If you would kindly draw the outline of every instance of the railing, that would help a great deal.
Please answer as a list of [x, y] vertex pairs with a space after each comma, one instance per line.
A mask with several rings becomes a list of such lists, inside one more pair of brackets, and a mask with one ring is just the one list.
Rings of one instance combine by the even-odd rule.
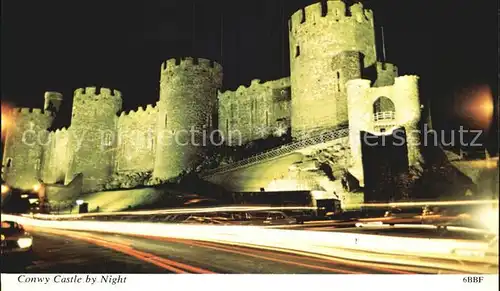
[[206, 177], [234, 170], [239, 168], [244, 167], [282, 156], [307, 147], [333, 141], [348, 136], [349, 132], [349, 128], [342, 128], [321, 134], [308, 138], [281, 146], [239, 161], [230, 164], [206, 171], [200, 174], [202, 177]]
[[381, 112], [376, 112], [374, 115], [374, 120], [375, 122], [380, 121], [391, 120], [395, 120], [395, 112], [393, 111], [385, 111]]

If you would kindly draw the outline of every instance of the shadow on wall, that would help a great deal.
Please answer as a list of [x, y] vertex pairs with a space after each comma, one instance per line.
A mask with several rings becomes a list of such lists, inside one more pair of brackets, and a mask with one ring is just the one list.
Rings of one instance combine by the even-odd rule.
[[[224, 195], [224, 190], [203, 181], [199, 182], [193, 181], [196, 179], [187, 179], [177, 184], [173, 183], [141, 188], [105, 191], [83, 194], [78, 198], [89, 204], [89, 212], [102, 212], [148, 210], [184, 207], [218, 206], [227, 203], [226, 197], [229, 198], [229, 195]], [[77, 212], [76, 207], [72, 211]], [[189, 182], [190, 186], [186, 186]]]
[[418, 199], [451, 199], [465, 199], [469, 192], [479, 194], [477, 186], [471, 179], [460, 171], [450, 163], [442, 149], [438, 147], [428, 146], [423, 149], [423, 154], [425, 162], [423, 165], [423, 171], [416, 174], [417, 178], [412, 187], [412, 197]]
[[83, 174], [78, 174], [68, 185], [52, 184], [45, 184], [45, 199], [50, 202], [54, 201], [58, 202], [63, 201], [75, 201], [81, 195], [83, 182]]

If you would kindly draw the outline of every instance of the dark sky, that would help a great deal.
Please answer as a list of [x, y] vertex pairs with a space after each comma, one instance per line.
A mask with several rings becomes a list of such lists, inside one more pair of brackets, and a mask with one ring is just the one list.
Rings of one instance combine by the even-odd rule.
[[[1, 86], [2, 100], [22, 107], [43, 107], [43, 91], [52, 90], [62, 92], [65, 97], [65, 116], [69, 117], [72, 93], [76, 88], [94, 85], [119, 89], [124, 95], [124, 109], [128, 110], [157, 101], [160, 64], [162, 60], [177, 56], [196, 56], [210, 58], [223, 63], [225, 76], [224, 87], [232, 89], [241, 84], [248, 84], [253, 77], [268, 80], [289, 75], [287, 18], [300, 8], [318, 1], [306, 0], [253, 0], [249, 1], [227, 0], [144, 0], [140, 1], [124, 0], [2, 0]], [[490, 85], [494, 96], [498, 96], [497, 53], [497, 1], [457, 0], [371, 0], [363, 3], [374, 10], [376, 26], [384, 26], [388, 61], [398, 64], [401, 74], [417, 74], [421, 76], [422, 98], [432, 100], [434, 121], [439, 127], [450, 128], [462, 122], [452, 110], [460, 92], [477, 84]], [[498, 127], [494, 127], [490, 137], [495, 136]]]

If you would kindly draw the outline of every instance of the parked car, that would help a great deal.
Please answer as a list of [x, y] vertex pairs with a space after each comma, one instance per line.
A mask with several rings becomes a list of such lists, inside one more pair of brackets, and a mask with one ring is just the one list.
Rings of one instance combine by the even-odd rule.
[[260, 211], [262, 212], [258, 212], [250, 213], [251, 218], [249, 219], [254, 222], [252, 224], [276, 225], [296, 224], [297, 223], [297, 219], [293, 217], [291, 217], [280, 211]]
[[21, 253], [29, 254], [32, 252], [33, 238], [23, 227], [23, 226], [13, 221], [2, 221], [0, 235], [1, 233], [1, 252], [2, 256], [6, 254]]

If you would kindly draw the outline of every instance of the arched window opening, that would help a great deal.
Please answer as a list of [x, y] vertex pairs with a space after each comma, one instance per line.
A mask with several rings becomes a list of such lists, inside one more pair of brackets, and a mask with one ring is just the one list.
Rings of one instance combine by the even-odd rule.
[[395, 120], [395, 106], [393, 102], [387, 97], [381, 96], [383, 97], [380, 97], [373, 103], [373, 107], [374, 121]]

